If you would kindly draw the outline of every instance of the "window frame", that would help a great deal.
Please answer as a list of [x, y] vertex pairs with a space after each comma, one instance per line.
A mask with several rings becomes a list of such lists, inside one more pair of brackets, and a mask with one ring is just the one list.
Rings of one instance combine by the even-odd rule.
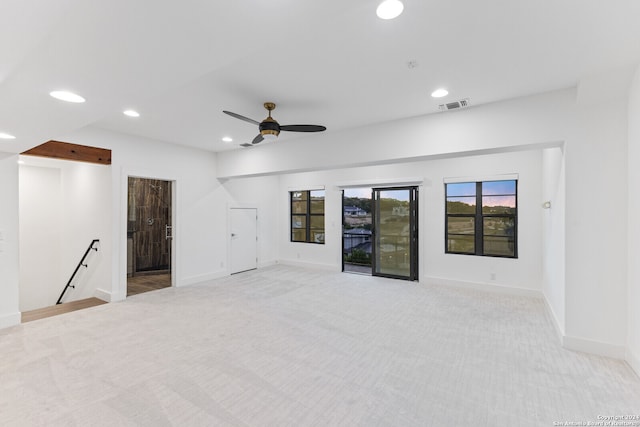
[[[290, 242], [295, 243], [325, 244], [326, 236], [325, 209], [326, 194], [324, 190], [317, 189], [319, 190], [295, 190], [289, 192], [290, 224], [289, 230], [290, 232]], [[322, 230], [323, 237], [322, 241], [316, 241], [311, 238], [311, 233], [312, 229], [311, 224], [312, 223], [311, 219], [322, 217], [322, 221], [323, 225]], [[313, 213], [311, 209], [312, 205], [312, 192], [323, 192], [322, 200], [323, 206], [322, 213]], [[294, 212], [294, 193], [305, 193], [306, 197], [305, 204], [305, 212]], [[294, 217], [304, 217], [305, 224], [304, 228], [294, 228]], [[294, 240], [294, 230], [305, 230], [305, 240]], [[300, 200], [296, 200], [296, 202], [300, 202]]]
[[[444, 242], [446, 254], [467, 255], [518, 259], [518, 179], [489, 179], [481, 181], [449, 182], [445, 184], [445, 213]], [[486, 218], [511, 218], [513, 221], [513, 255], [485, 253], [485, 245], [484, 224]], [[515, 185], [514, 194], [492, 194], [487, 196], [497, 197], [504, 196], [511, 196], [515, 197], [515, 205], [513, 213], [483, 213], [483, 196], [482, 187], [483, 183], [494, 182], [508, 182], [513, 181]], [[473, 236], [474, 246], [474, 252], [453, 251], [449, 249], [449, 235], [465, 235], [470, 236], [470, 234], [454, 233], [449, 232], [449, 218], [466, 218], [473, 219], [474, 223], [474, 232]], [[448, 190], [450, 184], [475, 184], [475, 213], [449, 213], [447, 204], [449, 199]], [[472, 196], [450, 196], [453, 197], [474, 197]]]

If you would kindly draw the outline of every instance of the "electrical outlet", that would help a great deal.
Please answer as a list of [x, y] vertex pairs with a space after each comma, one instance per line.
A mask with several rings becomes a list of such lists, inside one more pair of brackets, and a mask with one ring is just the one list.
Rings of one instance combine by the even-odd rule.
[[6, 238], [4, 238], [5, 234], [4, 230], [0, 230], [0, 241], [2, 241]]
[[496, 273], [493, 273], [493, 271], [490, 275], [490, 280], [494, 281], [495, 279], [496, 281]]

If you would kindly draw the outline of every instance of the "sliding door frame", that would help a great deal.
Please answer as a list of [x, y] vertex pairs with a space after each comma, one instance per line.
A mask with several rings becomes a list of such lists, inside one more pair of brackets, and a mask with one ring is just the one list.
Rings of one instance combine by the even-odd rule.
[[[378, 187], [372, 188], [372, 229], [373, 233], [372, 240], [372, 275], [376, 276], [415, 281], [419, 279], [418, 235], [418, 186], [399, 186], [395, 187]], [[378, 272], [379, 260], [378, 261], [380, 238], [379, 230], [380, 226], [379, 222], [381, 218], [380, 211], [380, 192], [385, 191], [396, 191], [398, 190], [405, 190], [409, 191], [409, 247], [410, 254], [409, 259], [409, 274], [406, 276], [394, 274]]]

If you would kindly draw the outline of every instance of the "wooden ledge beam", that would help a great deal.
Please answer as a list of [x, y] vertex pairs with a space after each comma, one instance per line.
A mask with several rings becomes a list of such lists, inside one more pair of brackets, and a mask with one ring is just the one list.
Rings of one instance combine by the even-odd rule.
[[107, 165], [111, 165], [111, 150], [101, 148], [75, 144], [59, 141], [51, 140], [45, 143], [26, 151], [20, 154], [43, 157], [85, 162]]

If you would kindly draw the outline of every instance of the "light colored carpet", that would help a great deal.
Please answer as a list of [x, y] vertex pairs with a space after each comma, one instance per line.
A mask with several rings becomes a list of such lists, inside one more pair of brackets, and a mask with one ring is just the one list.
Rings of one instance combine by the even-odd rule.
[[562, 350], [540, 299], [508, 296], [387, 279], [282, 266], [274, 266], [194, 286], [165, 289], [131, 297], [124, 302], [109, 304], [34, 322], [0, 331], [0, 425], [5, 426], [315, 426], [550, 426], [555, 422], [597, 421], [599, 416], [640, 415], [640, 380], [624, 362]]

